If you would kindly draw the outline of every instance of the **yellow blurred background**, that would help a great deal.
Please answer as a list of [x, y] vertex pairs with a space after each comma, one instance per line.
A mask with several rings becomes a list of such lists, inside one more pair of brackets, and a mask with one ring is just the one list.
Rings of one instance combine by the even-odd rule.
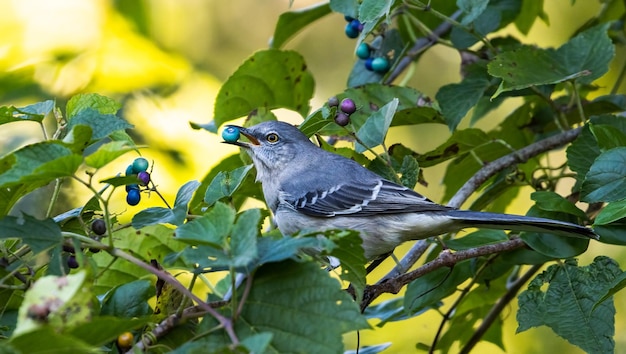
[[[6, 0], [0, 2], [0, 104], [21, 106], [47, 99], [55, 99], [62, 108], [68, 98], [77, 93], [94, 92], [115, 98], [124, 103], [123, 116], [135, 126], [135, 139], [147, 147], [140, 152], [154, 163], [153, 179], [168, 200], [173, 201], [177, 189], [187, 180], [201, 179], [222, 157], [239, 152], [237, 148], [219, 143], [222, 138], [204, 131], [191, 130], [189, 121], [205, 123], [211, 120], [214, 101], [221, 84], [252, 52], [267, 48], [279, 15], [288, 10], [313, 5], [314, 1], [295, 1], [291, 9], [289, 0], [184, 0]], [[329, 97], [344, 90], [354, 59], [354, 41], [345, 37], [343, 16], [334, 13], [313, 24], [287, 44], [287, 48], [300, 51], [316, 80], [315, 96], [311, 105], [315, 110]], [[544, 2], [551, 26], [536, 22], [529, 36], [523, 37], [513, 27], [504, 30], [539, 46], [560, 46], [581, 25], [599, 10], [599, 1], [552, 0]], [[384, 328], [361, 332], [361, 345], [394, 342], [388, 353], [413, 352], [416, 342], [430, 343], [440, 321], [439, 313], [431, 311], [410, 320], [387, 324]], [[459, 55], [449, 48], [440, 47], [430, 51], [414, 66], [414, 73], [407, 84], [431, 96], [443, 85], [459, 81]], [[547, 328], [533, 329], [515, 336], [515, 304], [505, 310], [504, 340], [508, 353], [546, 353], [560, 351], [577, 352], [577, 349], [558, 338]], [[449, 137], [447, 126], [423, 125], [410, 128], [392, 128], [388, 143], [399, 141], [418, 151], [429, 151]], [[1, 155], [22, 145], [42, 139], [40, 128], [33, 123], [14, 123], [0, 126], [0, 151]], [[134, 207], [127, 206], [122, 191], [112, 210], [127, 220], [137, 211], [152, 205], [163, 205], [155, 196]], [[425, 177], [430, 182], [428, 190], [417, 190], [435, 200], [440, 200], [443, 167], [425, 170]], [[616, 326], [618, 352], [626, 352], [626, 338], [622, 338], [626, 301], [623, 295], [615, 299], [618, 315]], [[82, 205], [90, 196], [86, 189], [74, 185], [65, 190], [66, 209]], [[587, 265], [595, 255], [606, 254], [624, 260], [624, 252], [615, 247], [603, 247], [593, 243], [592, 250], [580, 260]], [[478, 128], [494, 127], [510, 110], [515, 101], [511, 101], [479, 122]], [[136, 156], [130, 153], [95, 177], [103, 179], [122, 171]], [[599, 82], [610, 89], [618, 68], [624, 60], [623, 50], [618, 48], [618, 57], [607, 80]], [[528, 207], [529, 190], [521, 194], [520, 201], [510, 212], [524, 213]], [[282, 110], [277, 113], [280, 119], [298, 123], [303, 119], [297, 114]], [[475, 353], [501, 353], [500, 349], [490, 344], [480, 344]], [[19, 207], [36, 215], [38, 204], [27, 198]], [[346, 342], [354, 346], [355, 336], [347, 336]]]

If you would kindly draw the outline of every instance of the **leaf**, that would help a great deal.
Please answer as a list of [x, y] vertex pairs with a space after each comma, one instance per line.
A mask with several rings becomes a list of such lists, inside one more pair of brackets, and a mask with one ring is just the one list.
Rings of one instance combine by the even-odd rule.
[[301, 250], [310, 249], [316, 249], [320, 242], [316, 238], [310, 237], [284, 237], [277, 239], [267, 236], [260, 238], [257, 242], [258, 252], [259, 257], [258, 264], [259, 265], [270, 263], [281, 262], [290, 259], [295, 259]]
[[81, 110], [74, 116], [69, 121], [66, 127], [66, 131], [71, 131], [71, 129], [78, 125], [88, 125], [92, 130], [93, 133], [92, 140], [99, 140], [115, 132], [134, 127], [124, 120], [112, 114], [104, 114], [92, 108], [86, 108]]
[[[390, 64], [390, 68], [394, 68], [395, 64], [400, 58], [405, 49], [405, 44], [399, 32], [395, 29], [386, 30], [382, 36], [374, 32], [375, 38], [369, 44], [373, 51], [373, 56], [387, 56]], [[355, 88], [372, 83], [381, 83], [386, 74], [370, 71], [366, 69], [364, 60], [360, 59], [355, 62], [352, 70], [349, 75], [348, 79], [347, 86], [351, 88]], [[360, 36], [363, 36], [375, 30], [377, 21], [366, 22]]]
[[619, 147], [604, 152], [597, 157], [586, 176], [581, 188], [581, 200], [588, 203], [597, 202], [608, 202], [620, 200], [626, 198], [626, 147]]
[[353, 18], [357, 18], [358, 4], [357, 0], [330, 0], [330, 6], [332, 11], [340, 13]]
[[188, 205], [195, 191], [201, 184], [197, 181], [190, 181], [181, 187], [177, 193], [176, 199], [172, 209], [160, 207], [154, 207], [145, 209], [135, 214], [132, 220], [132, 226], [136, 229], [140, 229], [146, 226], [160, 223], [163, 224], [182, 225], [187, 217]]
[[613, 58], [615, 49], [607, 34], [608, 24], [602, 24], [580, 33], [558, 49], [542, 49], [530, 46], [525, 46], [513, 51], [504, 52], [496, 56], [488, 65], [489, 74], [503, 79], [500, 86], [492, 98], [503, 92], [548, 84], [554, 84], [565, 81], [577, 79], [579, 82], [587, 84], [600, 77], [608, 71], [608, 65]]
[[230, 250], [231, 248], [232, 267], [237, 268], [246, 267], [252, 263], [258, 257], [257, 248], [257, 238], [260, 234], [260, 230], [262, 219], [262, 215], [259, 209], [248, 209], [238, 215], [236, 222], [231, 233]]
[[626, 218], [626, 199], [622, 199], [622, 200], [611, 202], [606, 205], [600, 212], [597, 216], [594, 221], [594, 225], [606, 225], [621, 219]]
[[12, 337], [8, 343], [20, 353], [39, 354], [46, 354], [50, 353], [61, 354], [88, 353], [101, 353], [100, 349], [89, 345], [82, 340], [75, 337], [60, 333], [55, 329], [48, 326], [16, 336]]
[[626, 245], [626, 220], [620, 219], [604, 225], [594, 225], [594, 230], [600, 237], [599, 241], [607, 244]]
[[531, 195], [531, 199], [535, 201], [538, 208], [546, 211], [561, 212], [573, 215], [583, 220], [587, 219], [586, 213], [579, 209], [572, 203], [558, 194], [554, 192], [548, 191], [540, 191], [538, 192], [533, 192]]
[[357, 302], [361, 301], [364, 290], [366, 286], [366, 266], [367, 260], [364, 255], [364, 251], [362, 245], [362, 240], [358, 232], [343, 230], [333, 234], [329, 238], [338, 246], [330, 252], [330, 255], [339, 259], [341, 268], [339, 274], [342, 280], [349, 282], [355, 290]]
[[55, 102], [51, 100], [41, 102], [21, 108], [17, 108], [13, 106], [0, 106], [0, 125], [13, 122], [30, 121], [41, 123], [47, 114], [54, 110]]
[[595, 258], [592, 264], [582, 267], [577, 266], [575, 261], [569, 260], [561, 265], [553, 265], [530, 282], [527, 290], [519, 295], [519, 310], [517, 314], [517, 318], [519, 325], [517, 332], [521, 332], [533, 327], [544, 325], [548, 326], [558, 335], [589, 353], [606, 353], [613, 352], [615, 344], [613, 338], [615, 333], [614, 322], [615, 308], [612, 300], [604, 301], [593, 310], [594, 305], [604, 294], [606, 289], [621, 272], [616, 262], [607, 257], [600, 256]]
[[28, 215], [22, 215], [21, 217], [7, 216], [0, 218], [0, 239], [16, 238], [29, 245], [34, 253], [37, 254], [53, 247], [61, 244], [63, 240], [60, 227], [51, 219], [40, 220]]
[[457, 238], [445, 241], [446, 246], [455, 251], [465, 250], [490, 244], [496, 244], [508, 240], [508, 238], [505, 232], [501, 230], [478, 230], [480, 231], [473, 232], [462, 237], [457, 237]]
[[[586, 251], [589, 243], [589, 239], [573, 237], [558, 236], [547, 232], [524, 232], [519, 236], [524, 242], [534, 250], [542, 254], [555, 259], [573, 257]], [[540, 217], [549, 219], [560, 220], [571, 222], [576, 222], [570, 214], [543, 210], [534, 205], [529, 210], [527, 214], [529, 216]]]
[[226, 197], [231, 197], [235, 191], [239, 188], [254, 165], [246, 165], [237, 168], [231, 171], [222, 171], [218, 173], [207, 187], [204, 198], [204, 202], [210, 206], [219, 200]]
[[121, 104], [120, 104], [111, 98], [94, 93], [85, 93], [81, 94], [76, 94], [70, 98], [66, 105], [66, 116], [70, 119], [85, 109], [93, 109], [104, 115], [111, 114], [115, 114], [121, 108]]
[[129, 145], [129, 143], [125, 141], [112, 141], [114, 142], [109, 142], [102, 145], [93, 153], [85, 157], [85, 165], [98, 169], [103, 167], [117, 158], [132, 150], [136, 150], [138, 148], [135, 146]]
[[151, 297], [155, 296], [155, 288], [153, 283], [148, 280], [137, 280], [129, 283], [123, 283], [107, 293], [102, 301], [101, 310], [101, 315], [108, 315], [118, 317], [131, 318], [151, 315], [153, 311], [148, 302]]
[[390, 9], [394, 2], [395, 1], [389, 0], [363, 0], [359, 7], [359, 13], [358, 17], [360, 21], [364, 23], [371, 22], [376, 22], [384, 16], [389, 16]]
[[451, 295], [457, 290], [457, 286], [466, 280], [471, 276], [470, 261], [464, 261], [457, 264], [452, 268], [445, 267], [437, 269], [411, 282], [407, 287], [404, 299], [404, 307], [408, 314], [412, 314], [429, 307], [433, 306], [445, 298]]
[[469, 152], [485, 145], [491, 141], [490, 137], [481, 130], [473, 128], [467, 128], [469, 129], [457, 130], [448, 139], [448, 140], [433, 150], [420, 155], [415, 156], [416, 159], [421, 167], [428, 167], [436, 165], [445, 161], [465, 155]]
[[468, 72], [460, 83], [450, 84], [441, 87], [437, 93], [436, 98], [440, 105], [442, 113], [451, 131], [455, 130], [460, 122], [467, 114], [470, 109], [474, 107], [485, 94], [485, 91], [491, 86], [490, 78], [487, 73], [484, 63], [477, 63], [467, 67]]
[[216, 248], [220, 248], [225, 245], [226, 238], [231, 232], [235, 219], [235, 210], [221, 203], [216, 203], [212, 209], [201, 217], [184, 224], [176, 229], [176, 239], [192, 245], [208, 245]]
[[534, 1], [523, 1], [521, 10], [519, 15], [515, 21], [515, 25], [518, 30], [525, 35], [527, 35], [532, 27], [532, 26], [537, 18], [541, 19], [545, 24], [549, 25], [548, 15], [543, 11], [544, 4], [544, 0], [536, 0]]
[[311, 353], [335, 353], [343, 351], [342, 334], [354, 330], [369, 328], [356, 303], [342, 290], [338, 282], [313, 263], [300, 263], [287, 261], [279, 263], [274, 263], [263, 266], [255, 274], [250, 293], [239, 317], [241, 321], [236, 321], [236, 333], [244, 338], [261, 333], [273, 333], [272, 342], [267, 352], [272, 353], [298, 352], [304, 348]]
[[379, 110], [370, 116], [363, 125], [356, 133], [359, 143], [355, 146], [355, 150], [360, 153], [364, 152], [368, 148], [373, 148], [383, 143], [391, 123], [393, 117], [397, 110], [399, 101], [396, 97]]
[[314, 81], [301, 55], [294, 51], [283, 51], [275, 49], [271, 49], [257, 52], [243, 63], [227, 80], [222, 86], [216, 100], [214, 114], [215, 124], [219, 126], [226, 122], [249, 114], [260, 107], [269, 110], [279, 108], [285, 108], [293, 110], [305, 117], [309, 110], [309, 101], [313, 96]]
[[25, 146], [18, 150], [4, 156], [0, 161], [0, 187], [9, 187], [24, 184], [33, 184], [38, 186], [42, 186], [58, 178], [72, 176], [82, 162], [82, 156], [75, 154], [63, 144], [55, 141], [46, 141]]
[[465, 14], [462, 19], [461, 23], [465, 25], [469, 25], [471, 23], [483, 13], [489, 4], [489, 0], [457, 0], [457, 4], [460, 10], [462, 10]]
[[606, 292], [599, 300], [597, 300], [592, 309], [592, 312], [602, 303], [607, 300], [613, 296], [622, 289], [626, 287], [626, 272], [622, 272], [622, 273], [615, 277], [611, 284], [607, 287]]
[[270, 47], [274, 49], [279, 49], [284, 46], [284, 44], [304, 28], [308, 27], [313, 22], [331, 13], [330, 5], [327, 3], [320, 3], [307, 8], [283, 13], [280, 15], [275, 28], [273, 37], [270, 42]]
[[106, 316], [96, 316], [89, 322], [71, 329], [65, 334], [75, 338], [79, 338], [87, 343], [87, 344], [95, 346], [102, 346], [116, 339], [121, 334], [128, 331], [136, 330], [151, 322], [149, 318], [121, 318]]
[[401, 184], [407, 188], [414, 189], [419, 177], [419, 171], [420, 173], [419, 165], [417, 161], [414, 157], [406, 154], [403, 158], [402, 164], [400, 168], [401, 177], [400, 180]]

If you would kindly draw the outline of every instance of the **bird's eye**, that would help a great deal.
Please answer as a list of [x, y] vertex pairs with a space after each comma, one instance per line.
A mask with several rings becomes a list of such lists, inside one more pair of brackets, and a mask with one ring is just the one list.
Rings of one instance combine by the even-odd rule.
[[271, 133], [266, 136], [266, 140], [271, 143], [275, 143], [279, 141], [279, 137], [278, 135], [274, 133]]

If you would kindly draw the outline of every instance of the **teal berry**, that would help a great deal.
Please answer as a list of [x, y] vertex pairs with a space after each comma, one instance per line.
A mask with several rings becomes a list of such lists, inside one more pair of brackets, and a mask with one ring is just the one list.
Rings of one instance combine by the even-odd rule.
[[389, 70], [390, 66], [390, 64], [387, 58], [385, 57], [376, 57], [378, 58], [374, 58], [371, 64], [373, 71], [377, 72], [378, 73], [385, 73]]
[[240, 135], [240, 132], [238, 128], [233, 126], [228, 126], [223, 130], [222, 135], [222, 137], [225, 141], [230, 143], [235, 142], [239, 139]]
[[133, 170], [133, 165], [131, 164], [127, 166], [125, 173], [126, 176], [130, 176], [131, 175], [136, 174]]
[[136, 205], [140, 202], [141, 198], [140, 191], [139, 189], [130, 189], [128, 192], [126, 199], [127, 203], [128, 204], [132, 206]]
[[356, 50], [356, 54], [358, 58], [363, 59], [365, 60], [369, 58], [371, 53], [370, 46], [366, 43], [361, 43], [357, 48]]
[[148, 169], [149, 163], [145, 158], [140, 157], [135, 159], [132, 164], [132, 168], [133, 174], [137, 174], [140, 172], [146, 171]]
[[347, 37], [352, 38], [356, 38], [360, 35], [359, 34], [358, 28], [354, 28], [351, 24], [353, 23], [351, 22], [352, 23], [348, 23], [345, 28], [345, 33]]

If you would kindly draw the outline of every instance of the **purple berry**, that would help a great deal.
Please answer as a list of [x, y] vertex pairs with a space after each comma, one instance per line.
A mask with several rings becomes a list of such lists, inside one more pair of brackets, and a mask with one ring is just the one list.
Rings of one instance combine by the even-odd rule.
[[137, 176], [140, 181], [141, 181], [141, 185], [146, 186], [150, 181], [150, 174], [147, 172], [145, 171], [141, 171], [143, 172], [139, 172]]
[[337, 97], [335, 96], [333, 96], [328, 99], [328, 103], [327, 101], [329, 107], [335, 107], [339, 105], [339, 101]]
[[341, 111], [349, 115], [355, 112], [356, 110], [356, 106], [355, 102], [351, 99], [350, 98], [346, 98], [341, 101], [340, 108]]
[[139, 189], [133, 189], [129, 190], [127, 195], [126, 200], [129, 205], [133, 206], [137, 205], [140, 201], [141, 197]]
[[347, 114], [343, 112], [338, 112], [334, 119], [335, 123], [339, 125], [340, 126], [347, 126], [350, 122], [350, 116]]
[[67, 264], [69, 268], [74, 269], [78, 268], [79, 266], [78, 262], [75, 256], [75, 255], [71, 254], [67, 259]]
[[92, 221], [91, 226], [91, 230], [97, 235], [104, 235], [106, 232], [106, 224], [104, 220], [102, 219], [96, 219]]

